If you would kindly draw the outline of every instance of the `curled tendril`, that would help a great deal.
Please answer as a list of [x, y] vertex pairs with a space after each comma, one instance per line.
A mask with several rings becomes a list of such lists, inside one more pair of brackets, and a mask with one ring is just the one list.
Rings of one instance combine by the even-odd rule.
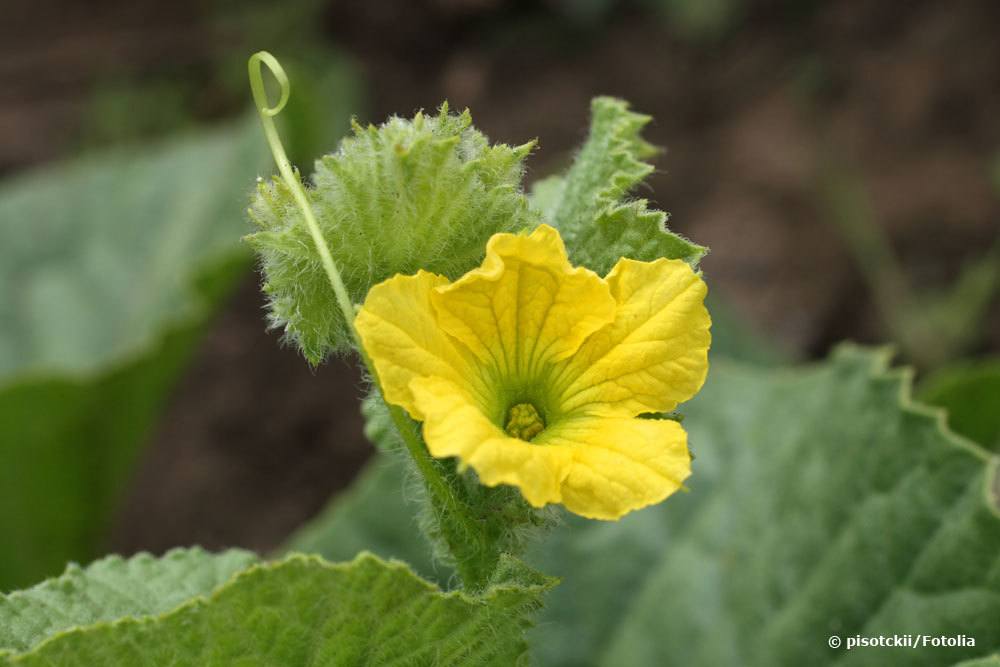
[[[277, 59], [267, 51], [261, 51], [252, 55], [248, 61], [248, 70], [253, 98], [259, 113], [265, 116], [273, 117], [279, 114], [284, 108], [290, 96], [290, 83], [287, 75]], [[263, 82], [262, 69], [265, 65], [281, 87], [281, 94], [278, 103], [272, 107], [267, 106], [267, 95]]]
[[[307, 196], [298, 175], [293, 169], [281, 142], [274, 119], [284, 108], [290, 96], [290, 82], [283, 68], [275, 57], [267, 51], [259, 51], [248, 58], [248, 72], [252, 96], [259, 115], [266, 138], [282, 179], [290, 190], [296, 203], [302, 214], [346, 322], [350, 325], [354, 318], [354, 308], [343, 281], [316, 220]], [[280, 100], [273, 106], [269, 106], [263, 78], [263, 70], [265, 65], [281, 88]]]

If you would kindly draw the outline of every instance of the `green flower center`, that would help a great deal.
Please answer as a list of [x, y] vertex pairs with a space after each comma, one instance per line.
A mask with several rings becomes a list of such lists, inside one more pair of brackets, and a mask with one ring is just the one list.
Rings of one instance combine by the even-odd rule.
[[545, 424], [535, 406], [530, 403], [520, 403], [510, 407], [505, 431], [508, 435], [525, 441], [529, 441], [545, 429]]

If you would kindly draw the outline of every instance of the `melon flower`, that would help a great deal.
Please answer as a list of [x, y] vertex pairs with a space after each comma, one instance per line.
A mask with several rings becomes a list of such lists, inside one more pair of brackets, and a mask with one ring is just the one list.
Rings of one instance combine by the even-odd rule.
[[678, 422], [649, 415], [669, 411], [698, 392], [707, 374], [710, 318], [703, 302], [707, 289], [702, 279], [683, 261], [662, 259], [647, 263], [622, 258], [604, 279], [586, 268], [573, 268], [557, 230], [543, 224], [529, 235], [497, 234], [490, 239], [483, 264], [454, 281], [423, 271], [411, 276], [398, 275], [372, 287], [356, 318], [356, 329], [379, 378], [385, 398], [421, 422], [425, 441], [432, 457], [458, 457], [460, 469], [473, 468], [484, 485], [515, 485], [533, 507], [559, 502], [583, 517], [611, 520], [669, 497], [689, 475], [691, 459], [684, 430]]

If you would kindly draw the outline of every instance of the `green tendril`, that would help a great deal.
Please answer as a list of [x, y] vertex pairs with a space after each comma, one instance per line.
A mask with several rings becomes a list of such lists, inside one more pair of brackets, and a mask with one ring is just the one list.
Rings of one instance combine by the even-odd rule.
[[[248, 61], [248, 73], [253, 99], [259, 115], [263, 130], [282, 179], [290, 190], [303, 216], [344, 317], [360, 350], [361, 346], [353, 327], [354, 311], [353, 305], [335, 262], [323, 237], [300, 179], [288, 159], [273, 119], [284, 109], [290, 96], [290, 82], [284, 70], [276, 58], [266, 50], [252, 54]], [[263, 78], [264, 65], [269, 70], [282, 89], [277, 105], [269, 106]]]

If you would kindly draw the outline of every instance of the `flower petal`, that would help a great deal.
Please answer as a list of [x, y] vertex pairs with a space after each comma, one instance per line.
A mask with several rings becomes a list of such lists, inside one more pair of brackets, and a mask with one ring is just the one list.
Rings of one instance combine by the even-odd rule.
[[571, 420], [545, 433], [539, 448], [561, 448], [572, 452], [572, 460], [561, 486], [561, 501], [571, 512], [593, 519], [616, 520], [628, 512], [660, 502], [680, 488], [691, 471], [691, 458], [687, 446], [687, 435], [676, 421], [615, 417], [586, 417]]
[[424, 439], [431, 454], [436, 457], [460, 457], [460, 467], [471, 466], [477, 473], [481, 482], [488, 486], [506, 484], [519, 487], [524, 498], [535, 507], [541, 507], [548, 503], [560, 501], [560, 483], [568, 472], [572, 454], [567, 448], [540, 446], [510, 437], [494, 424], [449, 381], [433, 377], [413, 379], [411, 389], [421, 413], [425, 415], [423, 430]]
[[433, 290], [449, 283], [446, 278], [420, 270], [415, 276], [396, 276], [372, 287], [355, 320], [355, 326], [367, 353], [374, 365], [387, 401], [403, 407], [416, 419], [423, 420], [409, 387], [414, 377], [437, 376], [451, 381], [467, 395], [484, 395], [483, 382], [470, 354], [464, 350], [438, 326], [429, 296]]
[[451, 285], [437, 289], [432, 297], [442, 328], [466, 345], [483, 363], [490, 364], [512, 381], [533, 381], [546, 361], [562, 360], [574, 354], [589, 335], [614, 320], [615, 303], [607, 284], [589, 269], [571, 267], [561, 238], [553, 228], [542, 224], [530, 235], [497, 234], [491, 238], [482, 267], [468, 273]]
[[559, 405], [563, 414], [580, 411], [633, 416], [646, 412], [669, 411], [695, 394], [703, 383], [707, 372], [711, 320], [703, 302], [707, 291], [704, 281], [683, 261], [662, 259], [650, 263], [621, 259], [608, 275], [607, 281], [618, 304], [614, 322], [591, 336], [553, 379], [554, 390], [561, 394]]

